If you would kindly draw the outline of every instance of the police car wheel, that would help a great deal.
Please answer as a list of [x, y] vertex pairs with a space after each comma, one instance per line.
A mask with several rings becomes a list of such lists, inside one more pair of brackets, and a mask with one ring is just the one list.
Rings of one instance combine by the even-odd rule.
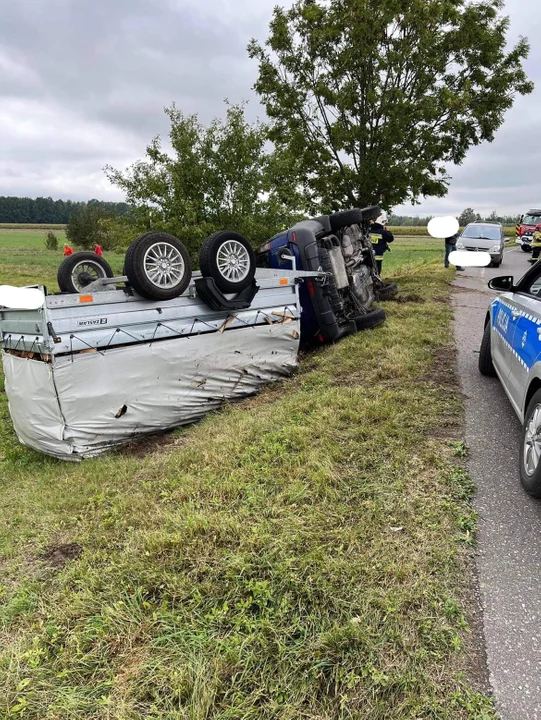
[[496, 372], [493, 363], [491, 352], [491, 326], [489, 321], [485, 328], [480, 349], [478, 365], [479, 370], [482, 375], [490, 377], [496, 376]]
[[520, 457], [520, 475], [521, 483], [526, 492], [534, 497], [541, 498], [541, 390], [538, 390], [531, 399], [526, 412], [523, 426], [522, 435]]
[[532, 249], [530, 245], [526, 244], [522, 244], [521, 247], [522, 251], [527, 253], [531, 253], [532, 251]]

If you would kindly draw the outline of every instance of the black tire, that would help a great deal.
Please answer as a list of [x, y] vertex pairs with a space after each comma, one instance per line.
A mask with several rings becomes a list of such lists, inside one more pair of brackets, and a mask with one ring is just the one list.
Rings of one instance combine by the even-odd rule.
[[344, 313], [344, 305], [335, 283], [332, 264], [330, 258], [328, 250], [325, 248], [319, 248], [319, 259], [321, 268], [328, 276], [324, 289], [326, 293], [334, 313], [338, 317], [342, 317]]
[[522, 251], [526, 253], [531, 253], [532, 251], [532, 249], [530, 245], [526, 244], [522, 244], [521, 247]]
[[[130, 286], [138, 293], [144, 297], [154, 300], [168, 300], [180, 296], [187, 288], [191, 279], [191, 261], [187, 250], [181, 241], [168, 233], [152, 231], [144, 234], [135, 239], [130, 245], [126, 253], [124, 268]], [[164, 263], [163, 267], [157, 267], [160, 262]]]
[[360, 225], [363, 220], [363, 215], [361, 209], [353, 209], [335, 213], [329, 216], [329, 219], [332, 231], [335, 232], [343, 228], [349, 227], [356, 224]]
[[491, 325], [489, 321], [485, 328], [480, 349], [478, 365], [479, 371], [482, 375], [490, 377], [496, 376], [496, 372], [493, 363], [491, 352]]
[[377, 296], [380, 301], [390, 300], [396, 297], [398, 293], [398, 286], [394, 283], [388, 283], [377, 290]]
[[[531, 435], [534, 428], [536, 436], [541, 420], [538, 416], [538, 413], [541, 408], [541, 390], [537, 390], [530, 401], [527, 409], [525, 415], [521, 437], [520, 456], [519, 460], [520, 476], [521, 483], [525, 491], [530, 495], [537, 498], [541, 498], [541, 462], [539, 462], [532, 473], [532, 465], [527, 470], [526, 461], [527, 457], [531, 457], [531, 453], [532, 439]], [[528, 447], [530, 447], [530, 453], [528, 453]]]
[[256, 260], [254, 251], [248, 240], [238, 233], [230, 231], [219, 231], [208, 237], [204, 242], [201, 248], [199, 257], [202, 276], [213, 278], [217, 287], [224, 293], [237, 293], [252, 285], [256, 269]]
[[386, 318], [386, 312], [381, 308], [377, 308], [364, 315], [358, 316], [355, 320], [358, 331], [372, 329], [382, 324]]
[[58, 285], [61, 292], [74, 293], [81, 293], [87, 285], [100, 278], [112, 278], [114, 275], [110, 266], [104, 258], [89, 251], [77, 252], [65, 258], [58, 269], [57, 276]]

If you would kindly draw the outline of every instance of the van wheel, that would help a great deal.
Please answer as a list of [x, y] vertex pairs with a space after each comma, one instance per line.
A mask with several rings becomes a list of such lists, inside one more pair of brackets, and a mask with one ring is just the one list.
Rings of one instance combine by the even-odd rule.
[[394, 283], [388, 283], [377, 289], [376, 293], [378, 300], [383, 301], [391, 300], [397, 296], [398, 292], [398, 286]]
[[235, 232], [227, 231], [219, 231], [208, 237], [202, 245], [199, 256], [201, 272], [204, 277], [212, 277], [216, 285], [223, 293], [238, 293], [245, 289], [252, 284], [255, 275], [256, 263], [254, 250], [248, 241], [241, 235]]
[[363, 212], [359, 209], [354, 209], [338, 212], [330, 215], [329, 218], [331, 229], [335, 232], [343, 228], [349, 227], [356, 224], [359, 225], [363, 222]]
[[154, 300], [168, 300], [180, 296], [187, 288], [191, 279], [191, 264], [188, 252], [182, 242], [173, 236], [163, 232], [148, 232], [135, 239], [130, 245], [126, 253], [124, 269], [130, 285], [135, 291], [144, 297]]
[[538, 498], [541, 496], [541, 390], [538, 390], [531, 399], [526, 412], [522, 432], [522, 436], [520, 458], [520, 474], [521, 484], [528, 494]]
[[491, 352], [491, 325], [489, 321], [485, 328], [480, 349], [478, 365], [479, 371], [482, 375], [492, 377], [496, 376], [496, 372], [493, 363]]
[[381, 308], [377, 308], [364, 315], [358, 316], [355, 320], [358, 331], [372, 329], [382, 324], [386, 318], [386, 312]]
[[81, 293], [91, 283], [101, 278], [111, 278], [114, 276], [110, 265], [101, 257], [90, 251], [77, 252], [65, 258], [58, 269], [57, 276], [58, 285], [61, 292], [74, 293]]

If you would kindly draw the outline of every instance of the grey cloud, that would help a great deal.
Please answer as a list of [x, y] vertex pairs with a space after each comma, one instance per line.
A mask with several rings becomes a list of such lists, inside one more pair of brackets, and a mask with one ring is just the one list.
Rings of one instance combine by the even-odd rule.
[[[249, 115], [253, 118], [264, 114], [251, 90], [257, 69], [247, 56], [246, 46], [252, 36], [265, 39], [275, 0], [52, 0], [19, 0], [3, 3], [0, 24], [0, 194], [41, 194], [78, 199], [87, 197], [120, 198], [120, 193], [109, 185], [101, 170], [106, 163], [121, 168], [140, 158], [153, 134], [167, 134], [168, 124], [162, 108], [175, 102], [184, 112], [197, 112], [205, 123], [223, 112], [222, 99], [249, 100]], [[414, 213], [460, 212], [466, 205], [512, 212], [527, 203], [541, 203], [538, 142], [541, 112], [541, 48], [535, 43], [541, 29], [536, 0], [507, 0], [506, 11], [511, 16], [511, 36], [528, 35], [533, 46], [527, 72], [540, 85], [533, 96], [519, 99], [493, 143], [472, 150], [462, 167], [449, 169], [453, 179], [448, 197], [442, 200], [430, 199], [413, 208]], [[394, 210], [412, 211], [409, 207]]]
[[[78, 188], [86, 177], [87, 196], [97, 196], [96, 180], [106, 162], [121, 167], [141, 157], [149, 140], [157, 133], [166, 134], [169, 126], [162, 109], [174, 102], [185, 112], [198, 113], [204, 122], [223, 113], [223, 98], [233, 101], [250, 100], [249, 114], [254, 118], [263, 113], [251, 90], [257, 70], [247, 56], [246, 46], [253, 35], [265, 36], [274, 1], [216, 0], [204, 4], [194, 0], [95, 0], [91, 3], [77, 0], [21, 0], [3, 5], [0, 37], [0, 194], [61, 193], [65, 198], [73, 194], [73, 168], [78, 167]], [[105, 183], [99, 183], [99, 191], [106, 197], [118, 197], [118, 192]]]

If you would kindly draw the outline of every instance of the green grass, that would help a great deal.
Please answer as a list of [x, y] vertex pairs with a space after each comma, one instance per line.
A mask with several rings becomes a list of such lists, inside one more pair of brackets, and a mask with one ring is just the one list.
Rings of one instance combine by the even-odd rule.
[[0, 565], [3, 577], [0, 599], [0, 716], [37, 719], [271, 720], [383, 720], [493, 718], [492, 704], [469, 678], [468, 656], [476, 653], [468, 628], [469, 556], [475, 533], [475, 516], [469, 503], [473, 485], [460, 465], [462, 408], [450, 362], [452, 355], [451, 313], [447, 301], [452, 273], [437, 265], [413, 265], [415, 248], [403, 251], [402, 303], [388, 303], [386, 325], [303, 357], [299, 374], [247, 401], [230, 406], [193, 426], [80, 464], [61, 463], [20, 446], [11, 428], [5, 395], [0, 393]]
[[422, 236], [417, 237], [403, 236], [396, 234], [395, 240], [390, 247], [392, 251], [384, 253], [383, 270], [383, 276], [397, 272], [401, 274], [424, 264], [439, 262], [443, 265], [445, 248], [444, 241]]

